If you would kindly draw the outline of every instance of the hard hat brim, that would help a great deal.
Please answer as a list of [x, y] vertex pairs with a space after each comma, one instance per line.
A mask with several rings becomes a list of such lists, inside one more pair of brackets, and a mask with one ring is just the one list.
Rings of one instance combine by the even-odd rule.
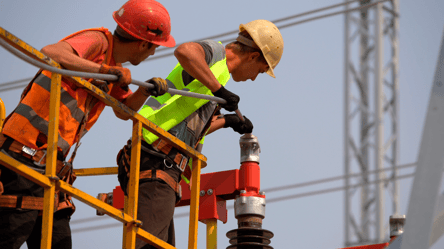
[[267, 70], [267, 74], [274, 78], [276, 78], [274, 72], [274, 70], [270, 67], [268, 71]]
[[175, 39], [174, 39], [172, 35], [169, 35], [168, 39], [165, 41], [148, 41], [150, 42], [157, 45], [168, 47], [175, 47], [176, 45]]

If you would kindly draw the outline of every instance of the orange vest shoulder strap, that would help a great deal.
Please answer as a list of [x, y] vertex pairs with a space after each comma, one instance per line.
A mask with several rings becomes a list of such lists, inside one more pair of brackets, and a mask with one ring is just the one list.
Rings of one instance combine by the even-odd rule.
[[108, 47], [103, 64], [109, 65], [108, 64], [110, 63], [112, 55], [113, 47], [113, 36], [111, 32], [107, 29], [103, 27], [99, 27], [101, 28], [92, 28], [79, 31], [72, 34], [60, 40], [61, 41], [67, 40], [68, 39], [74, 36], [84, 32], [91, 31], [96, 31], [103, 32], [107, 38], [108, 42]]

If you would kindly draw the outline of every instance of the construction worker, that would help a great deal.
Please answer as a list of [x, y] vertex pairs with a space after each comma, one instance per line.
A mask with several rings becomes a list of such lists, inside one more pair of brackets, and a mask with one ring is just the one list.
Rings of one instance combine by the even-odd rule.
[[[275, 78], [274, 69], [280, 60], [283, 52], [283, 39], [277, 27], [271, 22], [264, 20], [256, 20], [245, 24], [241, 24], [239, 28], [240, 32], [235, 42], [229, 44], [224, 47], [220, 42], [209, 40], [180, 44], [174, 53], [179, 62], [167, 78], [169, 87], [224, 98], [228, 103], [219, 106], [229, 111], [236, 111], [240, 97], [224, 88], [231, 75], [235, 81], [255, 80], [258, 74], [266, 73]], [[188, 183], [191, 175], [191, 162], [188, 163], [188, 158], [166, 142], [144, 129], [140, 165], [140, 175], [137, 219], [142, 221], [142, 228], [152, 234], [174, 246], [175, 241], [173, 216], [175, 204], [180, 198], [180, 187], [179, 182], [181, 178]], [[244, 116], [245, 123], [235, 114], [220, 114], [218, 105], [212, 101], [167, 94], [162, 96], [149, 98], [139, 113], [181, 140], [201, 152], [204, 135], [213, 132], [218, 129], [230, 127], [235, 131], [241, 134], [253, 132], [253, 123]], [[119, 170], [118, 178], [122, 188], [126, 194], [130, 169], [131, 139], [117, 155]], [[137, 240], [135, 248], [155, 248], [141, 240]]]
[[[158, 46], [175, 47], [175, 39], [170, 35], [171, 27], [169, 14], [163, 5], [153, 0], [130, 0], [112, 14], [117, 26], [113, 34], [104, 28], [84, 30], [71, 35], [55, 44], [45, 46], [41, 51], [67, 69], [86, 72], [118, 75], [118, 81], [102, 83], [90, 80], [95, 85], [132, 109], [137, 111], [150, 95], [159, 96], [169, 90], [165, 79], [155, 78], [148, 81], [155, 86], [153, 91], [141, 86], [133, 93], [128, 86], [132, 80], [130, 70], [120, 65], [126, 62], [137, 65], [155, 52]], [[18, 106], [8, 117], [0, 134], [0, 150], [16, 160], [43, 174], [45, 173], [45, 159], [47, 145], [49, 102], [51, 80], [51, 73], [44, 70], [38, 73], [24, 91]], [[40, 248], [44, 188], [9, 169], [0, 165], [0, 248], [11, 248], [18, 249], [26, 241], [28, 248]], [[72, 168], [73, 157], [68, 161], [66, 157], [74, 142], [78, 145], [81, 138], [94, 125], [106, 104], [96, 99], [85, 90], [79, 87], [69, 77], [63, 77], [62, 81], [58, 141], [57, 168], [56, 173], [59, 178], [70, 183], [73, 181]], [[69, 223], [70, 217], [75, 208], [69, 198], [64, 193], [59, 193], [58, 204], [54, 217], [52, 248], [72, 248]], [[128, 116], [115, 111], [117, 117], [127, 120]]]

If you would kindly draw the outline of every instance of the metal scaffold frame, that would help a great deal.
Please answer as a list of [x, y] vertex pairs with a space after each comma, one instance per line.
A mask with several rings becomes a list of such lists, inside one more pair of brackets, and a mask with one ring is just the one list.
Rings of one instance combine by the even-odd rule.
[[[363, 9], [355, 13], [345, 12], [345, 26], [344, 89], [345, 93], [344, 116], [344, 172], [346, 176], [359, 172], [363, 174], [357, 181], [363, 185], [359, 187], [351, 187], [355, 184], [349, 176], [345, 178], [345, 237], [345, 247], [381, 243], [387, 240], [387, 215], [383, 213], [387, 207], [391, 207], [390, 214], [399, 214], [399, 203], [397, 173], [399, 138], [399, 110], [398, 53], [399, 7], [398, 0], [390, 0], [388, 5], [383, 3], [377, 3], [375, 7]], [[376, 174], [375, 178], [371, 180], [370, 170], [380, 170], [386, 166], [392, 167], [388, 177], [384, 172]], [[372, 0], [363, 0], [359, 2], [361, 6], [372, 3]], [[386, 205], [385, 200], [385, 193], [390, 197], [391, 202]], [[373, 180], [381, 182], [375, 185], [366, 184]], [[389, 44], [389, 49], [384, 49], [384, 44]], [[390, 51], [387, 56], [383, 51]], [[360, 191], [360, 197], [355, 193]], [[353, 203], [360, 203], [354, 207]], [[350, 5], [346, 5], [347, 11]]]
[[[51, 82], [50, 103], [46, 173], [43, 175], [10, 157], [4, 153], [0, 151], [0, 161], [4, 162], [3, 165], [30, 180], [44, 187], [44, 206], [42, 220], [42, 232], [41, 249], [51, 249], [54, 206], [54, 195], [57, 189], [69, 195], [123, 223], [123, 248], [134, 248], [136, 237], [160, 248], [175, 248], [138, 227], [141, 222], [137, 220], [137, 215], [139, 166], [142, 136], [142, 127], [163, 139], [188, 156], [193, 159], [193, 167], [190, 206], [189, 235], [188, 248], [197, 248], [197, 238], [201, 168], [206, 166], [206, 157], [128, 107], [83, 79], [78, 77], [72, 77], [78, 86], [87, 89], [96, 98], [122, 113], [128, 114], [133, 122], [132, 136], [131, 167], [128, 188], [128, 196], [125, 207], [124, 212], [109, 205], [59, 179], [56, 174], [56, 165], [58, 130], [61, 84], [61, 74], [52, 73]], [[59, 64], [24, 42], [12, 34], [0, 27], [0, 38], [21, 52], [32, 58], [56, 68], [61, 68]], [[117, 174], [117, 167], [109, 168], [94, 168], [75, 170], [78, 176], [87, 175], [94, 175]], [[2, 127], [5, 117], [5, 107], [0, 98], [0, 127]]]

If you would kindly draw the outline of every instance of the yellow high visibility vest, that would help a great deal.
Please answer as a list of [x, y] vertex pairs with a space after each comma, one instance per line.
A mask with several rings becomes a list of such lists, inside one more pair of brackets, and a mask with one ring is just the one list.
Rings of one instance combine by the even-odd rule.
[[[187, 117], [204, 105], [210, 101], [208, 100], [195, 98], [178, 95], [171, 95], [169, 92], [159, 97], [151, 97], [138, 113], [144, 117], [151, 121], [165, 130], [169, 130], [181, 122]], [[167, 79], [169, 86], [179, 90], [183, 90], [206, 95], [213, 95], [211, 91], [199, 81], [196, 79], [185, 86], [182, 77], [183, 68], [179, 62], [168, 76]], [[215, 63], [210, 69], [220, 84], [225, 86], [230, 78], [230, 74], [226, 62], [226, 57], [224, 59]], [[157, 136], [145, 129], [143, 129], [143, 138], [147, 143], [151, 144], [159, 138]]]

